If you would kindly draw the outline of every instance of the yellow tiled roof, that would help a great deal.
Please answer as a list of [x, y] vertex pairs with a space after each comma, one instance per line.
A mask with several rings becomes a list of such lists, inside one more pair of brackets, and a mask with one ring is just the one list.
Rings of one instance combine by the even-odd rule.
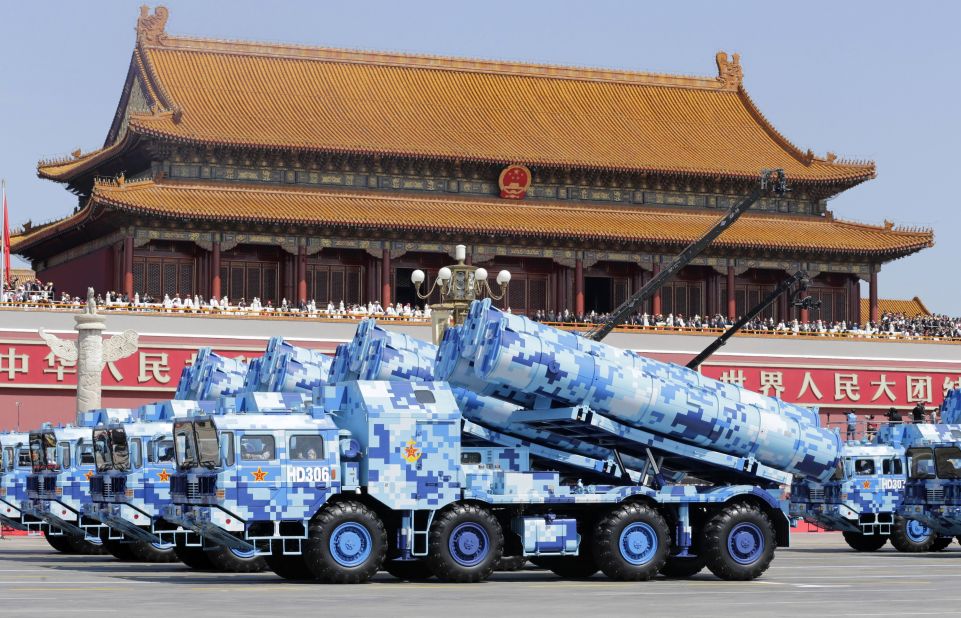
[[[51, 227], [55, 232], [84, 219], [97, 207], [182, 219], [326, 225], [358, 229], [500, 234], [504, 235], [618, 241], [683, 246], [700, 237], [717, 221], [722, 213], [688, 212], [673, 209], [624, 206], [581, 206], [544, 201], [396, 194], [250, 185], [181, 182], [168, 180], [119, 183], [97, 182], [89, 204], [77, 214]], [[744, 215], [715, 241], [712, 247], [763, 248], [779, 250], [880, 256], [902, 256], [932, 245], [933, 235], [928, 231], [913, 231], [799, 216], [751, 214]], [[15, 250], [32, 244], [45, 234], [46, 227], [35, 235], [17, 239]]]
[[[919, 297], [916, 296], [910, 300], [900, 299], [879, 299], [878, 304], [879, 314], [889, 313], [896, 314], [903, 314], [908, 317], [923, 316], [930, 316], [931, 313], [924, 304]], [[861, 317], [865, 319], [869, 314], [870, 310], [869, 299], [861, 297], [860, 302]]]
[[[792, 145], [769, 124], [742, 88], [739, 58], [718, 53], [718, 78], [703, 78], [401, 54], [349, 51], [314, 47], [207, 40], [168, 36], [163, 30], [167, 13], [141, 30], [132, 65], [145, 86], [154, 113], [132, 114], [129, 131], [196, 143], [394, 155], [548, 166], [658, 172], [707, 176], [756, 177], [762, 168], [784, 168], [792, 182], [828, 182], [848, 186], [874, 176], [874, 163], [837, 162], [832, 154], [823, 160]], [[41, 169], [41, 175], [64, 177], [68, 163]]]

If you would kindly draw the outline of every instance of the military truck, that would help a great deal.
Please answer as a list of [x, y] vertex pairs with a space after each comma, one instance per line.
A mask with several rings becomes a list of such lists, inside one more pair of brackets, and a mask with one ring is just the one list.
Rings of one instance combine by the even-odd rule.
[[21, 502], [26, 496], [26, 478], [31, 470], [30, 462], [29, 439], [28, 434], [23, 432], [7, 432], [0, 434], [0, 525], [19, 530], [25, 530], [20, 509]]
[[[754, 579], [766, 570], [777, 546], [789, 543], [786, 491], [793, 474], [824, 481], [832, 476], [841, 441], [836, 433], [819, 427], [815, 412], [715, 381], [683, 368], [654, 361], [474, 303], [467, 323], [442, 343], [434, 371], [424, 371], [425, 343], [411, 346], [395, 335], [381, 332], [372, 340], [339, 347], [330, 373], [337, 386], [321, 389], [302, 413], [197, 416], [174, 426], [178, 468], [164, 517], [172, 527], [190, 531], [194, 543], [222, 545], [263, 554], [278, 575], [334, 582], [366, 582], [380, 567], [405, 578], [430, 577], [466, 582], [484, 580], [502, 555], [528, 556], [564, 576], [588, 576], [600, 570], [615, 580], [643, 580], [659, 574], [689, 575], [706, 566], [721, 579]], [[451, 384], [476, 396], [473, 409], [459, 404]], [[425, 373], [450, 382], [423, 381]], [[362, 365], [377, 359], [378, 369]], [[401, 381], [384, 381], [386, 372]]]
[[940, 551], [951, 545], [952, 536], [940, 536], [915, 519], [905, 518], [896, 513], [903, 500], [907, 478], [906, 456], [904, 446], [888, 444], [849, 442], [843, 445], [834, 475], [826, 482], [798, 479], [792, 484], [791, 501], [791, 515], [829, 530], [841, 531], [847, 544], [856, 551], [875, 551], [883, 547], [889, 540], [896, 549], [903, 552]]
[[961, 424], [909, 424], [882, 428], [878, 437], [893, 443], [901, 444], [906, 449], [907, 465], [907, 478], [903, 501], [897, 510], [902, 517], [914, 519], [943, 536], [961, 536]]

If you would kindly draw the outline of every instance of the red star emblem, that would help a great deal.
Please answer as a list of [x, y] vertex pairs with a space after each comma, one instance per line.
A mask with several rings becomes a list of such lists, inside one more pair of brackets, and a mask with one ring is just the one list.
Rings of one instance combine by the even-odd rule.
[[417, 448], [413, 439], [412, 439], [407, 442], [406, 446], [403, 450], [403, 458], [409, 463], [414, 463], [418, 461], [422, 455], [421, 449]]
[[863, 489], [870, 489], [871, 484], [870, 481], [866, 481], [868, 480], [864, 481], [863, 482]]
[[259, 465], [257, 470], [251, 473], [255, 481], [260, 482], [264, 481], [266, 477], [269, 473], [262, 470]]
[[94, 474], [95, 473], [91, 470], [88, 470], [84, 475], [87, 480], [89, 481]]
[[161, 471], [157, 473], [158, 477], [159, 480], [163, 482], [168, 482], [170, 477], [170, 474], [165, 470], [167, 469], [162, 469]]

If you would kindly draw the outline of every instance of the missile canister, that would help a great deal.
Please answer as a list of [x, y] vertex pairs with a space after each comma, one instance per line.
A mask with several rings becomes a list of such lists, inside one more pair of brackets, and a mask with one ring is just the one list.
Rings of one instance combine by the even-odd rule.
[[738, 456], [752, 456], [765, 465], [810, 478], [827, 479], [832, 473], [841, 442], [837, 433], [818, 427], [816, 416], [799, 408], [734, 386], [711, 380], [683, 368], [663, 363], [578, 337], [579, 341], [571, 346], [570, 335], [517, 316], [499, 317], [490, 309], [476, 316], [494, 316], [483, 328], [485, 337], [475, 351], [474, 367], [477, 377], [524, 393], [547, 397], [564, 405], [586, 405], [621, 422], [703, 447]]
[[424, 356], [419, 355], [418, 351], [431, 351], [419, 346], [415, 349], [411, 349], [395, 347], [389, 337], [373, 341], [367, 348], [367, 357], [359, 369], [360, 373], [360, 379], [369, 380], [391, 380], [434, 381], [435, 354], [431, 354]]

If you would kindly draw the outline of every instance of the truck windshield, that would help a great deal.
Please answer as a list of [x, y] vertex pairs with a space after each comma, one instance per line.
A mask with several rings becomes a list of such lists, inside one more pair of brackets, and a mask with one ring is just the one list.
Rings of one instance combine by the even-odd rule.
[[94, 429], [93, 437], [95, 464], [98, 472], [104, 472], [110, 470], [128, 471], [130, 467], [129, 447], [125, 431], [121, 426], [120, 428]]
[[112, 453], [110, 447], [109, 432], [105, 429], [95, 429], [93, 432], [93, 440], [95, 460], [95, 465], [98, 472], [104, 472], [113, 469]]
[[49, 470], [59, 470], [60, 468], [57, 459], [57, 446], [56, 437], [53, 432], [32, 432], [29, 437], [30, 445], [30, 454], [32, 471], [36, 473]]
[[195, 421], [178, 421], [174, 427], [174, 444], [178, 467], [182, 469], [188, 469], [200, 466], [207, 468], [215, 468], [219, 459], [219, 448], [216, 427], [212, 419], [199, 419]]
[[937, 464], [937, 474], [940, 479], [961, 479], [961, 450], [957, 447], [941, 447], [935, 449], [936, 460]]
[[936, 478], [936, 471], [934, 455], [931, 448], [921, 448], [919, 449], [912, 449], [907, 452], [909, 467], [910, 479], [931, 479]]

